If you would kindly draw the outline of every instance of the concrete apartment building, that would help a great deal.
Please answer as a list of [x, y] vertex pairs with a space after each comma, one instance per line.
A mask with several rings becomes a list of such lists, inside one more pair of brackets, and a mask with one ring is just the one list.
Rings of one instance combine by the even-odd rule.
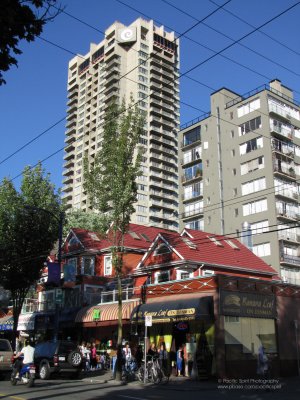
[[69, 62], [68, 75], [68, 93], [63, 180], [63, 196], [69, 209], [89, 210], [90, 206], [83, 188], [83, 159], [86, 154], [91, 164], [101, 144], [104, 116], [112, 98], [120, 103], [124, 98], [127, 104], [132, 96], [146, 117], [145, 130], [140, 142], [144, 149], [142, 164], [142, 173], [138, 180], [138, 199], [135, 213], [130, 222], [178, 230], [178, 144], [177, 139], [179, 127], [179, 89], [177, 80], [179, 73], [179, 44], [173, 32], [166, 32], [163, 27], [156, 27], [153, 22], [139, 18], [128, 27], [117, 21], [105, 31], [105, 37], [100, 44], [90, 44], [90, 51], [84, 56], [76, 56]]
[[286, 282], [300, 284], [300, 232], [299, 223], [300, 215], [299, 204], [300, 154], [300, 107], [294, 100], [292, 90], [282, 85], [279, 80], [275, 80], [242, 96], [223, 88], [211, 95], [211, 113], [185, 127], [180, 131], [180, 148], [179, 152], [180, 166], [180, 227], [198, 229], [217, 234], [229, 234], [243, 241], [247, 241], [253, 252], [275, 268]]

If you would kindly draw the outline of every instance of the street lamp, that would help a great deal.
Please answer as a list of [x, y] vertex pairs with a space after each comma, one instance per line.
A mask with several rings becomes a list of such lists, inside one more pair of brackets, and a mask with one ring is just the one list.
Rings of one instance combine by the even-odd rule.
[[[55, 215], [53, 212], [46, 209], [34, 206], [26, 205], [25, 204], [25, 209], [44, 212], [48, 214], [54, 218], [58, 223], [59, 230], [58, 231], [58, 250], [57, 259], [59, 267], [59, 271], [61, 274], [62, 245], [63, 225], [64, 221], [65, 213], [61, 211], [59, 212], [59, 216]], [[59, 320], [59, 312], [58, 307], [56, 301], [55, 303], [55, 316], [54, 337], [54, 341], [57, 341], [58, 336]]]

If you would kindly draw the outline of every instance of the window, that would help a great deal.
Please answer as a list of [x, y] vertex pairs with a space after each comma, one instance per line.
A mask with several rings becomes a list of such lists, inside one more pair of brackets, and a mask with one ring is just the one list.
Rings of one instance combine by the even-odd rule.
[[147, 217], [146, 216], [138, 215], [137, 216], [137, 221], [142, 223], [146, 223], [147, 221]]
[[177, 270], [176, 273], [176, 280], [183, 280], [193, 278], [193, 272], [189, 272], [188, 270]]
[[112, 275], [112, 258], [110, 254], [109, 256], [105, 256], [104, 259], [104, 274], [105, 276]]
[[225, 317], [225, 322], [232, 323], [238, 323], [240, 322], [240, 318], [237, 316], [225, 316], [224, 319]]
[[138, 190], [145, 191], [146, 190], [146, 186], [142, 184], [138, 184], [137, 187]]
[[171, 252], [169, 247], [165, 244], [163, 243], [158, 246], [158, 247], [155, 251], [154, 255], [169, 254]]
[[240, 155], [244, 155], [251, 152], [261, 148], [263, 148], [263, 138], [261, 137], [257, 138], [255, 138], [248, 141], [240, 145]]
[[189, 229], [198, 230], [204, 230], [204, 220], [202, 219], [196, 219], [198, 220], [193, 220], [188, 222], [185, 224], [185, 228]]
[[145, 206], [138, 205], [137, 208], [138, 213], [139, 212], [146, 213], [147, 211], [147, 207]]
[[138, 193], [137, 196], [137, 200], [140, 201], [146, 202], [147, 198], [147, 196], [143, 194]]
[[248, 360], [250, 355], [253, 356], [254, 353], [257, 357], [259, 347], [262, 345], [266, 348], [266, 353], [276, 353], [277, 351], [275, 328], [275, 321], [272, 319], [225, 316], [224, 319], [225, 343], [225, 352], [227, 361], [234, 360]]
[[267, 199], [262, 199], [260, 200], [248, 203], [243, 205], [243, 216], [245, 216], [258, 213], [265, 211], [267, 211], [268, 207], [267, 206]]
[[233, 168], [232, 172], [233, 176], [237, 176], [236, 175], [237, 171], [236, 173], [236, 168]]
[[237, 195], [237, 188], [234, 188], [233, 191], [233, 196], [236, 197]]
[[251, 223], [251, 231], [253, 235], [258, 235], [269, 231], [269, 224], [268, 220], [263, 220], [265, 221], [260, 221], [255, 223]]
[[235, 207], [234, 212], [235, 217], [237, 217], [239, 215], [239, 211], [237, 207], [236, 209]]
[[185, 133], [183, 139], [183, 146], [186, 146], [195, 142], [201, 140], [201, 128], [202, 127], [198, 126]]
[[195, 214], [202, 213], [203, 213], [203, 201], [197, 201], [197, 202], [185, 205], [184, 210], [184, 216], [187, 217]]
[[95, 265], [95, 259], [92, 257], [82, 257], [81, 266], [81, 274], [84, 275], [94, 275], [95, 273], [94, 269]]
[[244, 123], [239, 126], [239, 136], [242, 136], [246, 134], [262, 127], [261, 121], [261, 117], [259, 116]]
[[259, 156], [261, 157], [256, 158], [245, 163], [242, 163], [241, 166], [241, 175], [244, 175], [254, 171], [258, 169], [260, 169], [264, 168], [264, 156]]
[[234, 130], [231, 130], [231, 138], [234, 138]]
[[253, 100], [252, 100], [245, 103], [241, 106], [237, 108], [237, 113], [238, 117], [241, 117], [251, 112], [260, 108], [260, 99], [258, 98]]
[[155, 283], [157, 283], [166, 282], [170, 280], [170, 272], [168, 271], [158, 271], [160, 272], [156, 272], [154, 276], [155, 278]]
[[231, 152], [231, 156], [234, 157], [235, 155], [235, 149], [232, 149]]
[[253, 245], [253, 253], [258, 256], [260, 257], [269, 256], [271, 253], [270, 243], [263, 243], [261, 244]]
[[193, 179], [202, 176], [202, 162], [200, 162], [188, 168], [184, 168], [184, 177], [185, 181]]
[[243, 184], [242, 185], [242, 195], [246, 195], [260, 191], [266, 189], [266, 181], [265, 177], [250, 181]]

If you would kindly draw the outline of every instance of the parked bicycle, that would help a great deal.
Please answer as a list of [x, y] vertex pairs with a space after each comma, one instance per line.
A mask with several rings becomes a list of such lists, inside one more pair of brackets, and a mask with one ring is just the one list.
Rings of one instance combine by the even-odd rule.
[[133, 381], [136, 379], [136, 375], [138, 370], [138, 368], [137, 364], [134, 359], [131, 359], [131, 360], [125, 363], [122, 370], [122, 379], [127, 382]]
[[156, 357], [149, 357], [148, 355], [147, 359], [146, 374], [146, 380], [145, 377], [145, 366], [143, 365], [139, 368], [136, 374], [139, 381], [144, 382], [150, 382], [156, 384], [158, 384], [162, 382], [167, 383], [169, 379], [169, 375], [160, 364], [158, 358]]

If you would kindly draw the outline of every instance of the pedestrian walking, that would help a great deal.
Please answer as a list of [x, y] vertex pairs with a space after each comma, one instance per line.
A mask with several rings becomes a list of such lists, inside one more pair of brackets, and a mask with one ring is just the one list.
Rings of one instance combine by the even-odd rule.
[[176, 365], [177, 367], [177, 376], [182, 376], [183, 362], [183, 348], [181, 345], [177, 351]]

